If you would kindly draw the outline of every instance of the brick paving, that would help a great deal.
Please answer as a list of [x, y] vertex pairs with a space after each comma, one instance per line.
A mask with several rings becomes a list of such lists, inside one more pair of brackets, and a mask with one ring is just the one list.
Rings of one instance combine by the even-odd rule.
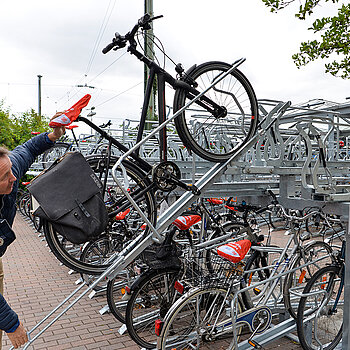
[[[18, 239], [9, 247], [3, 259], [5, 274], [5, 288], [4, 295], [11, 306], [18, 314], [20, 319], [27, 329], [31, 329], [35, 325], [76, 288], [75, 281], [79, 278], [78, 274], [69, 275], [66, 267], [61, 265], [48, 248], [45, 243], [19, 213], [15, 218], [14, 229]], [[141, 349], [126, 334], [122, 336], [117, 333], [122, 324], [110, 314], [100, 315], [99, 310], [106, 305], [106, 296], [99, 296], [91, 299], [85, 296], [39, 338], [33, 344], [30, 349], [46, 350], [44, 349], [57, 350], [73, 349], [78, 350], [112, 350], [123, 349], [134, 350]], [[264, 349], [271, 349], [297, 350], [302, 349], [299, 345], [286, 338], [281, 338], [264, 347]], [[3, 350], [9, 350], [10, 342], [5, 334], [3, 340]]]

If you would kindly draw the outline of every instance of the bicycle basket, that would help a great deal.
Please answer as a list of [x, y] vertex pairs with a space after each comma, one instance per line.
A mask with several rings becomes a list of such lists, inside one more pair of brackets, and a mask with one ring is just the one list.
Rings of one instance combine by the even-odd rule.
[[185, 256], [185, 263], [184, 261], [185, 268], [184, 279], [185, 283], [191, 286], [208, 288], [213, 287], [227, 287], [231, 285], [234, 280], [237, 280], [237, 277], [242, 274], [244, 265], [242, 262], [234, 263], [216, 254], [211, 254], [210, 259], [206, 257], [187, 259]]

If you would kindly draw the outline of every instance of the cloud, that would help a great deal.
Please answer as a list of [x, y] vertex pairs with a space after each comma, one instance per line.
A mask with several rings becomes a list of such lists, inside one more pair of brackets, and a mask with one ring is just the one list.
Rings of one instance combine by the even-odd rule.
[[[0, 71], [0, 98], [6, 98], [14, 111], [20, 111], [37, 106], [37, 75], [42, 74], [43, 94], [43, 113], [51, 116], [58, 107], [64, 109], [74, 103], [73, 99], [90, 92], [93, 96], [90, 104], [99, 104], [99, 116], [129, 117], [138, 118], [143, 101], [142, 85], [128, 90], [143, 80], [143, 64], [127, 53], [106, 70], [126, 49], [104, 55], [100, 52], [102, 48], [110, 42], [116, 31], [124, 34], [131, 29], [143, 12], [144, 2], [140, 0], [100, 2], [90, 0], [84, 1], [53, 0], [49, 1], [37, 0], [31, 1], [20, 0], [2, 3], [0, 15], [1, 30], [0, 41], [2, 52]], [[246, 61], [240, 68], [252, 83], [258, 97], [264, 98], [290, 100], [297, 102], [319, 97], [342, 102], [346, 96], [345, 81], [324, 75], [323, 63], [313, 63], [299, 70], [292, 64], [291, 55], [297, 51], [300, 43], [312, 34], [307, 30], [308, 24], [294, 18], [294, 7], [273, 15], [260, 0], [219, 0], [215, 2], [205, 0], [179, 1], [154, 1], [154, 15], [164, 14], [164, 18], [157, 20], [154, 24], [155, 33], [164, 45], [166, 52], [176, 63], [182, 62], [185, 68], [211, 60], [232, 62], [241, 57], [247, 57]], [[108, 18], [107, 8], [116, 3], [93, 57], [93, 50], [104, 19]], [[78, 84], [94, 85], [97, 89], [77, 88]], [[173, 65], [167, 60], [166, 69], [175, 74]], [[328, 10], [322, 7], [320, 11]], [[159, 55], [161, 63], [163, 57]]]

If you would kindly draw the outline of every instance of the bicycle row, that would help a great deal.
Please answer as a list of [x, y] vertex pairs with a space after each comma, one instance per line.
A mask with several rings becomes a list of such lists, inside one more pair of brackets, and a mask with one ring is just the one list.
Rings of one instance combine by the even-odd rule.
[[[129, 335], [142, 347], [154, 349], [158, 338], [159, 348], [187, 348], [189, 344], [198, 349], [218, 344], [233, 348], [238, 341], [245, 339], [253, 344], [255, 336], [260, 334], [269, 327], [277, 310], [284, 308], [300, 323], [304, 316], [298, 316], [298, 305], [302, 305], [302, 293], [304, 288], [320, 268], [336, 261], [335, 247], [320, 240], [311, 242], [304, 226], [297, 223], [304, 223], [319, 215], [320, 211], [312, 211], [303, 216], [291, 215], [273, 199], [270, 207], [260, 208], [246, 204], [238, 204], [230, 198], [225, 200], [212, 198], [193, 204], [190, 211], [179, 217], [169, 229], [163, 244], [151, 247], [145, 251], [129, 266], [110, 280], [105, 287], [108, 305], [113, 315], [126, 325]], [[97, 268], [106, 268], [133, 237], [132, 218], [128, 209], [116, 216], [113, 223], [115, 231], [96, 240], [82, 245], [75, 245], [58, 235], [61, 249], [49, 244], [53, 230], [48, 223], [44, 232], [48, 244], [56, 256], [67, 266], [67, 257], [80, 262], [74, 266], [88, 284], [92, 282]], [[270, 244], [273, 227], [282, 222], [288, 222], [289, 234], [287, 245], [281, 248]], [[249, 245], [244, 254], [228, 258], [223, 252], [243, 243]], [[263, 226], [270, 228], [265, 236], [260, 234]], [[273, 216], [277, 211], [280, 216]], [[60, 255], [64, 248], [65, 255]], [[338, 318], [343, 315], [338, 311]]]

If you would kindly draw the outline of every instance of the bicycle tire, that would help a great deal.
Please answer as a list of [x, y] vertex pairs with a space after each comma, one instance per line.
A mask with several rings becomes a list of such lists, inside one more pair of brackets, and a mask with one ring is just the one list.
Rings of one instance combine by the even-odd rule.
[[18, 188], [16, 196], [16, 209], [18, 209], [19, 211], [19, 208], [22, 195], [23, 196], [25, 192], [23, 189], [19, 188]]
[[32, 222], [31, 207], [31, 197], [29, 194], [24, 204], [24, 208], [25, 216], [27, 216]]
[[126, 323], [125, 314], [129, 295], [126, 295], [126, 286], [130, 287], [137, 277], [133, 268], [133, 263], [120, 272], [112, 279], [108, 281], [107, 286], [106, 292], [107, 302], [109, 309], [113, 316], [119, 321], [124, 324]]
[[[77, 272], [90, 275], [98, 275], [102, 273], [111, 262], [107, 264], [97, 265], [93, 263], [87, 263], [80, 260], [81, 251], [79, 256], [72, 256], [69, 251], [66, 250], [64, 244], [66, 241], [60, 234], [56, 232], [51, 223], [46, 221], [43, 225], [46, 240], [49, 247], [53, 253], [58, 259], [62, 263], [69, 268]], [[150, 183], [148, 178], [135, 166], [131, 162], [125, 161], [123, 164], [126, 170], [129, 180], [130, 187], [137, 192], [140, 188], [140, 191], [144, 190]], [[142, 204], [142, 209], [147, 215], [151, 223], [155, 224], [156, 220], [156, 203], [153, 192], [147, 190], [137, 201]], [[104, 165], [103, 161], [105, 157], [101, 156], [92, 156], [87, 158], [87, 160], [96, 174], [98, 175]], [[136, 234], [143, 222], [141, 222], [139, 216], [133, 215], [136, 211], [132, 210], [130, 216], [130, 220], [135, 226], [132, 231]], [[114, 198], [112, 205], [116, 203], [117, 200], [125, 206], [128, 202], [122, 194], [120, 197]], [[110, 169], [112, 168], [115, 162], [115, 158], [110, 164]], [[107, 229], [113, 233], [113, 226]], [[118, 196], [118, 192], [113, 195]]]
[[115, 234], [107, 235], [109, 234], [104, 234], [95, 240], [85, 243], [84, 247], [80, 256], [80, 260], [83, 262], [95, 265], [107, 267], [109, 264], [105, 266], [104, 261], [108, 260], [113, 252], [117, 252], [120, 251], [120, 247], [121, 243], [119, 240], [119, 236]]
[[315, 241], [305, 246], [303, 251], [304, 257], [301, 252], [293, 259], [290, 265], [290, 270], [291, 270], [311, 260], [315, 260], [325, 254], [329, 256], [329, 259], [327, 258], [296, 271], [288, 274], [284, 279], [283, 292], [283, 298], [285, 306], [290, 315], [295, 319], [297, 318], [297, 307], [298, 307], [300, 298], [289, 291], [294, 290], [300, 292], [311, 278], [315, 272], [328, 263], [332, 263], [333, 261], [332, 254], [333, 250], [331, 246], [322, 241]]
[[[321, 235], [326, 229], [326, 223], [321, 213], [317, 213], [306, 219], [305, 224], [306, 231], [310, 233], [313, 236]], [[306, 211], [305, 215], [309, 213], [307, 212]]]
[[287, 229], [288, 227], [288, 221], [285, 217], [282, 210], [278, 207], [273, 207], [269, 213], [268, 214], [269, 225], [275, 230], [280, 230]]
[[136, 286], [133, 290], [126, 309], [126, 324], [129, 336], [140, 346], [147, 349], [155, 349], [157, 342], [157, 338], [154, 332], [154, 324], [156, 319], [163, 318], [179, 295], [174, 287], [179, 275], [179, 269], [168, 268], [164, 270], [155, 270], [140, 276]]
[[28, 192], [24, 192], [19, 201], [19, 209], [20, 213], [24, 216], [26, 216], [26, 212], [25, 209], [26, 203], [30, 195]]
[[54, 161], [62, 156], [70, 150], [71, 146], [70, 144], [63, 142], [61, 142], [57, 141], [54, 145], [54, 146], [50, 148], [43, 153], [42, 160], [42, 165], [44, 169], [48, 168]]
[[[258, 283], [267, 279], [271, 276], [271, 272], [268, 266], [272, 265], [267, 262], [273, 256], [267, 253], [254, 250], [252, 254], [248, 258], [245, 265], [244, 270], [245, 274], [243, 276], [244, 281], [246, 285], [241, 285], [242, 288], [246, 286], [250, 286], [254, 282]], [[252, 303], [255, 297], [259, 299], [261, 291], [261, 287], [253, 288], [246, 292], [242, 294], [242, 298], [245, 308], [250, 309], [253, 305]], [[248, 274], [247, 271], [257, 269], [257, 271], [253, 271]], [[250, 298], [248, 295], [249, 292]]]
[[[105, 234], [100, 237], [94, 241], [88, 242], [83, 246], [82, 252], [79, 258], [82, 262], [101, 266], [105, 266], [107, 268], [110, 264], [105, 262], [114, 254], [119, 252], [124, 248], [123, 236], [116, 234]], [[110, 310], [112, 313], [120, 322], [125, 323], [125, 311], [126, 307], [117, 307], [114, 308], [110, 307]], [[125, 274], [122, 272], [116, 276], [122, 275], [123, 287], [128, 281], [131, 272]], [[95, 282], [91, 275], [81, 274], [81, 278], [88, 283]], [[95, 286], [93, 290], [98, 291], [108, 288], [108, 280], [106, 283]], [[115, 276], [114, 280], [117, 278]], [[123, 312], [121, 309], [123, 308]]]
[[[341, 306], [344, 299], [343, 290], [343, 276], [339, 275], [344, 273], [340, 265], [330, 265], [321, 269], [314, 274], [303, 290], [303, 294], [307, 293], [320, 291], [321, 293], [317, 295], [302, 297], [298, 308], [297, 319], [297, 330], [300, 343], [304, 350], [316, 350], [320, 349], [327, 350], [332, 350], [337, 346], [342, 338], [343, 322], [343, 314]], [[321, 305], [324, 300], [324, 291], [327, 292], [327, 300], [325, 305]], [[305, 329], [309, 325], [309, 330]], [[318, 309], [323, 306], [321, 310]]]
[[[196, 288], [188, 292], [176, 302], [166, 315], [159, 341], [159, 349], [166, 350], [164, 349], [176, 348], [176, 350], [194, 348], [204, 350], [219, 349], [233, 350], [235, 346], [232, 335], [232, 328], [228, 330], [220, 338], [220, 333], [210, 334], [210, 328], [217, 322], [225, 320], [231, 320], [231, 315], [227, 314], [232, 306], [227, 307], [231, 302], [234, 294], [229, 294], [228, 299], [224, 298], [227, 294], [227, 290], [223, 288], [212, 288], [203, 289]], [[237, 306], [239, 314], [244, 309], [239, 301]], [[237, 332], [238, 338], [241, 333], [243, 326], [239, 326]], [[220, 306], [225, 303], [225, 307]], [[212, 340], [209, 336], [213, 336]]]
[[[246, 144], [255, 133], [258, 121], [258, 109], [257, 100], [253, 89], [247, 78], [236, 68], [230, 75], [225, 78], [212, 89], [207, 92], [205, 96], [220, 106], [226, 111], [222, 116], [218, 117], [199, 104], [202, 102], [196, 102], [178, 116], [175, 120], [175, 125], [180, 138], [186, 147], [202, 158], [214, 162], [223, 162], [227, 160], [239, 149]], [[216, 62], [214, 61], [201, 64], [190, 73], [190, 79], [195, 81], [199, 85], [195, 88], [200, 92], [208, 88], [217, 76], [229, 69], [232, 65], [222, 62]], [[189, 94], [186, 90], [180, 88], [176, 90], [174, 98], [174, 113], [187, 104], [194, 96]], [[204, 123], [200, 124], [199, 117], [203, 117]]]

